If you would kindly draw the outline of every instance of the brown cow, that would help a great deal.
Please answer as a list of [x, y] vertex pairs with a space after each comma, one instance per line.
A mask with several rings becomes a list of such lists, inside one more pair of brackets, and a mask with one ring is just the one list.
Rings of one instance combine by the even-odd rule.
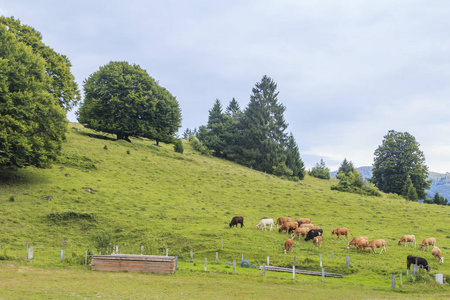
[[313, 238], [313, 245], [318, 247], [320, 248], [322, 244], [322, 236], [317, 236]]
[[364, 247], [368, 245], [368, 237], [364, 236], [362, 237], [356, 237], [348, 244], [347, 249], [350, 249], [352, 245], [358, 249], [362, 249], [360, 248]]
[[340, 240], [340, 236], [345, 234], [347, 241], [348, 239], [349, 228], [338, 228], [334, 230], [332, 230], [332, 235], [337, 235], [337, 239]]
[[307, 228], [304, 228], [300, 227], [296, 229], [295, 230], [292, 235], [293, 240], [297, 235], [300, 240], [300, 236], [306, 236], [307, 232], [311, 229]]
[[287, 240], [286, 239], [284, 252], [286, 255], [288, 251], [291, 252], [292, 252], [294, 243], [293, 239], [292, 238]]
[[444, 257], [442, 257], [441, 252], [439, 248], [435, 246], [434, 245], [431, 252], [435, 259], [439, 259], [439, 262], [443, 263], [444, 261]]
[[279, 232], [285, 231], [286, 229], [286, 234], [289, 234], [289, 232], [294, 230], [298, 228], [298, 223], [296, 222], [286, 222], [279, 228]]
[[316, 226], [313, 224], [303, 223], [299, 226], [302, 228], [307, 228], [311, 229]]
[[416, 242], [415, 235], [403, 235], [401, 239], [399, 240], [398, 245], [401, 245], [401, 243], [405, 242], [405, 246], [407, 246], [407, 243], [410, 242], [411, 242], [411, 247], [413, 242], [415, 247], [416, 247]]
[[238, 224], [241, 224], [241, 229], [244, 225], [244, 218], [241, 216], [235, 216], [235, 218], [234, 216], [229, 224], [229, 227], [232, 228], [234, 226], [236, 226], [237, 229]]
[[378, 239], [376, 240], [372, 240], [364, 249], [364, 250], [368, 250], [372, 249], [372, 250], [374, 254], [376, 253], [375, 249], [377, 248], [381, 248], [381, 250], [379, 254], [381, 254], [383, 250], [384, 250], [386, 254], [386, 249], [385, 247], [386, 241], [383, 239]]
[[295, 221], [298, 222], [300, 221], [301, 222], [304, 224], [309, 224], [311, 223], [311, 219], [307, 218], [296, 218]]
[[280, 226], [287, 222], [291, 222], [291, 218], [289, 217], [279, 217], [277, 220], [276, 225], [278, 229], [278, 225], [280, 225]]
[[427, 247], [427, 252], [428, 250], [428, 246], [430, 245], [435, 246], [436, 242], [436, 238], [432, 237], [433, 238], [425, 238], [422, 243], [421, 242], [420, 249], [424, 250], [425, 246]]

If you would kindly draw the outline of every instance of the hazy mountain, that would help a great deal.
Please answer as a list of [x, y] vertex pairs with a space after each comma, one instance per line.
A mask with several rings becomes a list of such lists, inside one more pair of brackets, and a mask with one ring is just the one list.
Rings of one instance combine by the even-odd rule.
[[[441, 197], [442, 196], [450, 201], [450, 173], [443, 174], [434, 172], [429, 172], [429, 180], [432, 180], [432, 182], [429, 190], [426, 190], [427, 194], [429, 198], [433, 198], [437, 191]], [[357, 167], [358, 172], [362, 174], [363, 178], [367, 181], [372, 175], [372, 166]], [[330, 172], [330, 176], [336, 179], [337, 171]]]

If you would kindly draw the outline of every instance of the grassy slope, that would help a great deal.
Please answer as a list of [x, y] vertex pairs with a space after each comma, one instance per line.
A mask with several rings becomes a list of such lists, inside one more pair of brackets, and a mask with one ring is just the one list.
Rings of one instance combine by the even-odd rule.
[[[268, 275], [267, 282], [261, 281], [261, 271], [238, 269], [247, 279], [236, 285], [233, 277], [221, 273], [232, 273], [223, 263], [235, 259], [240, 262], [241, 252], [253, 264], [263, 264], [268, 256], [272, 265], [289, 266], [295, 255], [298, 268], [320, 270], [318, 255], [322, 254], [326, 271], [349, 274], [343, 279], [329, 279], [325, 285], [320, 285], [318, 277], [303, 276], [301, 280], [309, 283], [309, 291], [318, 293], [325, 288], [333, 291], [340, 287], [335, 297], [348, 294], [358, 298], [353, 289], [360, 289], [363, 295], [375, 288], [379, 297], [419, 296], [423, 291], [442, 297], [450, 295], [449, 286], [423, 285], [419, 284], [404, 286], [400, 293], [389, 291], [391, 274], [405, 272], [407, 254], [423, 256], [430, 262], [434, 273], [450, 274], [448, 263], [440, 264], [432, 260], [431, 253], [396, 245], [402, 234], [415, 234], [419, 244], [423, 238], [434, 236], [445, 257], [450, 245], [450, 207], [417, 204], [397, 199], [367, 197], [331, 191], [330, 186], [334, 181], [324, 181], [309, 177], [298, 183], [290, 182], [218, 159], [200, 156], [186, 144], [184, 155], [174, 153], [172, 145], [155, 146], [154, 142], [142, 139], [133, 139], [133, 143], [114, 141], [94, 133], [77, 124], [70, 124], [68, 138], [63, 150], [71, 163], [59, 164], [48, 170], [28, 168], [12, 174], [2, 174], [3, 180], [0, 184], [0, 221], [2, 232], [0, 239], [2, 251], [15, 258], [25, 259], [25, 242], [33, 243], [35, 257], [31, 263], [23, 262], [3, 264], [0, 273], [12, 276], [24, 268], [37, 276], [49, 269], [60, 268], [59, 249], [66, 248], [66, 256], [72, 254], [82, 256], [86, 249], [94, 249], [94, 237], [103, 230], [111, 233], [122, 253], [140, 253], [140, 246], [144, 245], [144, 254], [164, 254], [167, 247], [171, 255], [179, 255], [181, 269], [176, 277], [179, 286], [185, 286], [188, 281], [208, 282], [223, 281], [224, 286], [233, 286], [236, 290], [250, 296], [262, 295], [270, 299], [270, 294], [263, 286], [272, 287], [273, 295], [277, 295], [276, 287], [288, 289], [276, 281], [281, 279], [289, 281], [291, 274]], [[324, 230], [324, 240], [322, 249], [313, 249], [310, 243], [296, 240], [293, 254], [282, 254], [286, 234], [257, 231], [255, 226], [260, 218], [275, 218], [280, 216], [309, 217]], [[329, 232], [336, 227], [350, 227], [354, 236], [367, 235], [371, 239], [385, 238], [388, 242], [387, 253], [380, 256], [346, 250], [346, 241], [337, 241]], [[80, 219], [56, 222], [48, 220], [47, 215], [70, 211], [97, 215], [97, 222]], [[193, 282], [188, 289], [180, 288], [187, 295], [211, 293], [218, 287], [207, 283], [199, 287]], [[228, 230], [228, 223], [235, 214], [245, 216], [245, 228]], [[8, 284], [2, 286], [13, 293], [19, 290], [26, 292], [19, 275]], [[158, 275], [127, 274], [127, 279], [140, 281], [142, 276], [152, 276], [163, 287], [166, 280], [170, 286], [174, 283]], [[216, 250], [220, 253], [220, 264], [212, 264], [208, 269], [219, 273], [203, 274], [203, 259], [214, 262]], [[156, 295], [177, 297], [176, 289], [171, 286], [170, 291], [155, 291]], [[76, 267], [61, 264], [66, 268], [76, 268], [68, 276], [90, 276]], [[112, 276], [122, 276], [93, 272], [100, 282]], [[305, 292], [302, 287], [286, 283], [292, 291]], [[352, 268], [345, 268], [345, 257], [351, 254]], [[96, 169], [73, 166], [90, 164], [89, 159], [95, 163]], [[43, 297], [50, 288], [43, 277]], [[189, 254], [191, 250], [195, 253], [194, 263], [190, 263]], [[223, 289], [224, 298], [234, 297]], [[41, 268], [39, 272], [27, 268], [30, 266]], [[52, 196], [54, 200], [44, 200], [45, 196]], [[127, 290], [128, 285], [125, 279], [123, 289]], [[95, 296], [96, 287], [89, 296]], [[220, 249], [221, 239], [225, 249]], [[94, 193], [86, 192], [89, 187]]]

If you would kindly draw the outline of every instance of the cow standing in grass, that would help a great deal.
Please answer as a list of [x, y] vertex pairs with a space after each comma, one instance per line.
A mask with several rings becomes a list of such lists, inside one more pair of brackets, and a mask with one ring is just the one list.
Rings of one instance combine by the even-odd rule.
[[239, 224], [241, 225], [241, 229], [244, 225], [244, 218], [241, 216], [235, 216], [235, 218], [234, 216], [229, 224], [229, 227], [232, 228], [234, 226], [238, 227], [236, 226]]

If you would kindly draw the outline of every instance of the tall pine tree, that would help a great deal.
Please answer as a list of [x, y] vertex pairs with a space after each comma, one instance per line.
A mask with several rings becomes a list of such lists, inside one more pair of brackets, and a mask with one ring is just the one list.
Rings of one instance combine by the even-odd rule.
[[250, 98], [250, 102], [244, 112], [240, 125], [241, 132], [240, 147], [240, 152], [236, 159], [236, 161], [242, 164], [253, 167], [258, 170], [271, 173], [273, 168], [286, 161], [285, 147], [287, 140], [287, 135], [285, 131], [288, 126], [285, 121], [283, 115], [285, 108], [281, 103], [278, 103], [278, 96], [277, 85], [272, 79], [267, 76], [263, 76], [262, 80], [256, 84], [252, 91], [253, 93]]

